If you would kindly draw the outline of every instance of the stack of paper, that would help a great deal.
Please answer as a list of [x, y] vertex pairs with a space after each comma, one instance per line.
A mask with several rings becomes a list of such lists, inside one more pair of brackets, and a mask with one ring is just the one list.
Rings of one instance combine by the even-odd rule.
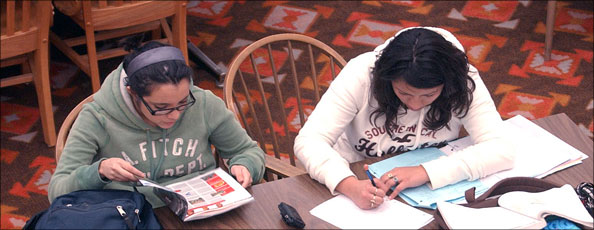
[[[522, 116], [518, 115], [503, 122], [505, 131], [517, 147], [517, 155], [514, 168], [496, 173], [476, 181], [464, 181], [433, 190], [426, 185], [403, 190], [399, 195], [412, 206], [436, 209], [436, 201], [449, 201], [455, 203], [464, 203], [464, 193], [468, 188], [476, 187], [476, 196], [480, 196], [490, 187], [502, 179], [521, 176], [541, 178], [555, 172], [580, 163], [589, 156], [564, 142]], [[471, 145], [470, 137], [465, 137], [449, 143], [441, 149], [429, 148], [411, 151], [370, 165], [369, 170], [375, 177], [379, 177], [394, 167], [411, 166], [418, 165], [424, 162], [436, 159], [440, 156], [453, 154], [457, 151]]]

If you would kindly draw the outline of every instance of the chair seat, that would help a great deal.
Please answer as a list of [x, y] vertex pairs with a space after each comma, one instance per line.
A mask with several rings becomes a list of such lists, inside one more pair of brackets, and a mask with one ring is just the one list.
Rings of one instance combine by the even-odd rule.
[[[92, 8], [90, 13], [93, 15], [92, 22], [95, 30], [110, 30], [124, 28], [134, 25], [143, 24], [167, 17], [175, 14], [175, 5], [168, 3], [170, 2], [150, 1], [128, 1], [124, 2], [120, 1], [91, 1]], [[78, 25], [84, 28], [84, 21], [82, 8], [70, 16]], [[61, 3], [63, 1], [56, 1], [55, 3], [59, 9], [65, 8], [62, 4], [69, 6], [67, 2]], [[102, 2], [106, 2], [103, 4], [99, 4]], [[152, 12], [149, 14], [145, 13], [147, 12]]]

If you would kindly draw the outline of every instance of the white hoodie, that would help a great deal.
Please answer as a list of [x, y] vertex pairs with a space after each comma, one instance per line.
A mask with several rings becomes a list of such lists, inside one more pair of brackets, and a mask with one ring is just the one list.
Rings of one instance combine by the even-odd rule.
[[[439, 145], [457, 138], [463, 125], [475, 144], [446, 157], [444, 157], [422, 164], [428, 174], [430, 181], [429, 185], [434, 189], [463, 180], [474, 180], [512, 167], [516, 149], [504, 138], [505, 134], [498, 129], [502, 126], [502, 120], [486, 87], [480, 77], [476, 68], [470, 66], [469, 74], [476, 84], [472, 102], [467, 115], [461, 119], [454, 115], [448, 124], [451, 129], [443, 128], [438, 131], [430, 130], [423, 126], [423, 121], [429, 106], [417, 111], [408, 110], [406, 114], [397, 118], [397, 126], [394, 132], [396, 139], [392, 140], [382, 127], [376, 127], [369, 123], [370, 115], [378, 103], [371, 95], [371, 71], [380, 52], [394, 38], [390, 38], [372, 52], [363, 53], [349, 61], [327, 90], [301, 130], [295, 140], [294, 151], [299, 160], [303, 163], [311, 177], [326, 185], [333, 195], [337, 185], [344, 179], [355, 174], [349, 169], [349, 163], [360, 161], [367, 157], [374, 157], [421, 148]], [[465, 51], [459, 41], [449, 32], [443, 29], [430, 27], [421, 27], [437, 32], [459, 49]], [[384, 124], [385, 116], [377, 119], [377, 124]], [[399, 35], [404, 30], [400, 30], [395, 36]]]

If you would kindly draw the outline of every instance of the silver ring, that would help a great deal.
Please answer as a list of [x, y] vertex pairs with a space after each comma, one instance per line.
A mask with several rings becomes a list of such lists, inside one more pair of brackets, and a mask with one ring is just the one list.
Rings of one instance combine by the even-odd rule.
[[377, 202], [375, 201], [376, 195], [374, 195], [371, 201], [373, 203]]
[[376, 186], [374, 193], [374, 198], [377, 193], [377, 189], [378, 190]]
[[395, 175], [394, 177], [393, 175], [392, 180], [394, 180], [396, 186], [397, 185], [399, 184], [399, 180]]
[[372, 208], [374, 207], [374, 203], [372, 202], [370, 205], [371, 209]]

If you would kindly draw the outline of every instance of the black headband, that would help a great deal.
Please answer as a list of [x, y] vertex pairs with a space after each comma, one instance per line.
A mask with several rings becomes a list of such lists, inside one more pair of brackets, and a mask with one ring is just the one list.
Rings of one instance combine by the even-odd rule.
[[185, 63], [185, 59], [182, 53], [178, 48], [171, 46], [164, 46], [162, 47], [154, 48], [146, 51], [135, 57], [127, 66], [126, 73], [128, 76], [132, 76], [135, 72], [149, 65], [164, 61], [173, 60], [179, 60]]

